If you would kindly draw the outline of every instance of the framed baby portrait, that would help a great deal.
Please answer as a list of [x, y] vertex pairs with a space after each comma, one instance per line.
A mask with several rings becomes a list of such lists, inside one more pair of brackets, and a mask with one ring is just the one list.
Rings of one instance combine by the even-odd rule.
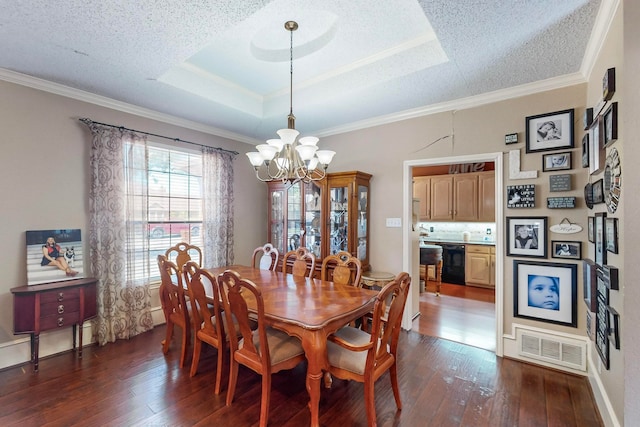
[[543, 155], [543, 172], [552, 171], [564, 170], [568, 170], [572, 168], [572, 153], [569, 151], [565, 152], [555, 153]]
[[556, 150], [574, 147], [574, 109], [554, 112], [526, 117], [526, 153], [552, 150]]
[[582, 246], [582, 242], [578, 241], [557, 241], [551, 240], [551, 254], [552, 258], [573, 259], [579, 260], [582, 259], [581, 252]]
[[577, 264], [541, 262], [514, 260], [513, 268], [514, 274], [514, 316], [574, 327], [577, 327]]
[[532, 257], [547, 258], [547, 217], [507, 217], [507, 231], [506, 235], [507, 241], [507, 255], [514, 256], [525, 256]]

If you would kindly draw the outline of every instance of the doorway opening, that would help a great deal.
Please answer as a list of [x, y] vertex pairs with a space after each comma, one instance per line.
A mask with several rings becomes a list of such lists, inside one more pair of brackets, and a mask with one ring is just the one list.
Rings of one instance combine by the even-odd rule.
[[[419, 266], [419, 250], [417, 233], [413, 229], [413, 188], [412, 181], [414, 168], [428, 166], [436, 166], [477, 162], [493, 162], [495, 166], [495, 208], [496, 230], [495, 243], [496, 263], [495, 288], [492, 295], [488, 296], [484, 290], [474, 293], [465, 286], [443, 284], [443, 288], [447, 286], [447, 291], [457, 296], [458, 304], [484, 306], [481, 311], [487, 311], [487, 299], [493, 298], [493, 330], [495, 338], [495, 353], [499, 356], [503, 356], [503, 348], [502, 343], [504, 302], [503, 298], [504, 286], [503, 273], [504, 269], [503, 244], [503, 190], [503, 169], [502, 152], [473, 155], [405, 161], [403, 175], [404, 210], [403, 243], [403, 262], [405, 270], [412, 272], [418, 278]], [[409, 330], [414, 328], [414, 321], [411, 314], [420, 311], [421, 297], [419, 290], [420, 286], [413, 287], [412, 296], [408, 300], [403, 321], [403, 328]], [[441, 337], [456, 341], [454, 333], [448, 336]], [[438, 303], [442, 305], [448, 302], [443, 297]], [[447, 316], [448, 310], [441, 311], [441, 316]], [[431, 293], [427, 297], [440, 298]], [[441, 320], [446, 325], [446, 317]], [[457, 311], [462, 312], [464, 307]], [[472, 334], [470, 329], [467, 335]]]

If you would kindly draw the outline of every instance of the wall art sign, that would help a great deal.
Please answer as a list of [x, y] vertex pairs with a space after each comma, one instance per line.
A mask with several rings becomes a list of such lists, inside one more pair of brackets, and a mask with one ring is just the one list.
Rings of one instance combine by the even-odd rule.
[[514, 180], [537, 178], [538, 170], [522, 171], [520, 169], [520, 149], [516, 150], [509, 150], [509, 179]]
[[564, 197], [551, 197], [547, 198], [547, 209], [572, 209], [576, 207], [576, 197], [570, 196]]
[[535, 208], [535, 184], [525, 184], [523, 185], [519, 185], [507, 186], [507, 208]]
[[570, 191], [572, 189], [571, 182], [571, 174], [564, 174], [560, 175], [549, 175], [550, 188], [550, 192]]
[[556, 150], [566, 148], [573, 148], [574, 144], [574, 131], [573, 127], [574, 109], [554, 112], [526, 117], [526, 153], [541, 151]]
[[550, 232], [561, 234], [573, 234], [582, 231], [583, 227], [575, 223], [571, 223], [569, 219], [565, 217], [559, 224], [552, 225], [550, 228]]
[[505, 137], [505, 144], [514, 144], [518, 142], [518, 135], [517, 133], [514, 133], [510, 134], [506, 134]]
[[50, 230], [34, 230], [26, 231], [26, 247], [27, 281], [28, 285], [76, 279], [84, 277], [83, 260], [83, 248], [80, 229], [52, 229]]
[[577, 327], [577, 264], [561, 263], [537, 262], [514, 260], [514, 316], [574, 327]]

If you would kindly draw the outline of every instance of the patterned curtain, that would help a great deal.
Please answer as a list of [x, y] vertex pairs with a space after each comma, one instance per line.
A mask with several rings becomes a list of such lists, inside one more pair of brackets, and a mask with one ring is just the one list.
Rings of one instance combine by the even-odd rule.
[[90, 159], [91, 177], [89, 204], [90, 212], [89, 245], [90, 266], [93, 274], [98, 280], [98, 294], [97, 339], [100, 346], [118, 339], [126, 339], [154, 328], [150, 310], [148, 233], [147, 216], [147, 148], [146, 137], [122, 128], [103, 126], [91, 122], [87, 123], [92, 133], [92, 147]]
[[233, 243], [234, 236], [233, 219], [234, 194], [233, 189], [233, 162], [234, 154], [203, 146], [202, 152], [203, 156], [203, 189], [204, 193], [203, 204], [203, 224], [204, 234], [203, 238], [204, 250], [204, 260], [203, 265], [211, 268], [234, 264]]

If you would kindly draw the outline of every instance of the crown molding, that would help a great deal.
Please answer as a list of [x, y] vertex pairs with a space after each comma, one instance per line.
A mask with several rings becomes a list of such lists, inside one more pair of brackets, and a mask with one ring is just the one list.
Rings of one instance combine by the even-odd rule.
[[0, 79], [12, 83], [51, 93], [130, 114], [193, 130], [212, 135], [244, 143], [255, 145], [261, 142], [253, 138], [210, 126], [155, 111], [88, 92], [13, 71], [0, 68]]
[[589, 80], [594, 66], [600, 53], [612, 24], [614, 18], [620, 4], [620, 0], [602, 0], [600, 5], [588, 43], [583, 58], [580, 70], [587, 80]]
[[323, 130], [315, 133], [319, 137], [324, 137], [363, 129], [409, 119], [450, 111], [467, 109], [511, 99], [585, 83], [588, 81], [581, 72], [574, 73], [500, 90], [485, 93], [478, 95], [426, 106], [377, 117]]

